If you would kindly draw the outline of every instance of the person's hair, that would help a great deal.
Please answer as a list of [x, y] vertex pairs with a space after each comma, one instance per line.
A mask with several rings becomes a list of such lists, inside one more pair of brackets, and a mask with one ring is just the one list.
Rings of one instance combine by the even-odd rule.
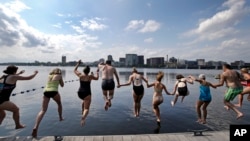
[[181, 74], [177, 74], [176, 77], [176, 79], [181, 79], [185, 77]]
[[61, 75], [62, 71], [61, 73], [61, 69], [57, 68], [53, 69], [50, 73], [50, 75], [58, 74]]
[[161, 81], [164, 76], [164, 73], [161, 71], [159, 71], [156, 77], [157, 82], [158, 81]]
[[2, 71], [6, 74], [15, 74], [17, 71], [18, 69], [19, 68], [13, 65], [11, 65], [7, 67], [6, 70]]
[[111, 60], [107, 60], [106, 63], [106, 64], [111, 65]]
[[246, 73], [248, 73], [249, 70], [247, 68], [243, 68], [242, 67], [241, 72]]
[[137, 69], [134, 67], [133, 66], [132, 73], [138, 73]]
[[231, 65], [230, 65], [226, 63], [227, 64], [223, 64], [224, 67], [228, 69], [232, 69]]
[[85, 75], [89, 74], [90, 70], [90, 68], [91, 67], [87, 66], [83, 69], [84, 74], [87, 74]]

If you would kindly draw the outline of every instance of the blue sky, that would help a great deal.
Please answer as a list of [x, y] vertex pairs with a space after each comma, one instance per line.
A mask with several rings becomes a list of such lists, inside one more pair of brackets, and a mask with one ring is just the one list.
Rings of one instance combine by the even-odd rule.
[[85, 61], [93, 61], [106, 58], [110, 53], [116, 61], [120, 57], [124, 57], [126, 53], [133, 53], [145, 55], [145, 58], [170, 55], [180, 59], [194, 60], [198, 58], [205, 58], [206, 61], [213, 60], [217, 61], [220, 60], [230, 62], [236, 60], [243, 60], [250, 63], [249, 53], [250, 37], [250, 2], [246, 0], [141, 0], [56, 0], [2, 0], [0, 3], [0, 45], [1, 51], [0, 62], [27, 61], [32, 62], [36, 60], [56, 62], [60, 61], [62, 55], [66, 55], [68, 61], [81, 59]]

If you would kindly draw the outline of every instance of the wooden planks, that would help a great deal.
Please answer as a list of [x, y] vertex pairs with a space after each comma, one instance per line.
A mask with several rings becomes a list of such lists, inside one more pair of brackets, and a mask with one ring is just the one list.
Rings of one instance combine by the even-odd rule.
[[[208, 132], [204, 132], [204, 136], [195, 136], [194, 137], [192, 133], [175, 133], [155, 134], [135, 135], [125, 135], [105, 136], [65, 136], [62, 141], [167, 141], [165, 140], [174, 141], [201, 141], [199, 140], [206, 141], [217, 141], [215, 140], [222, 141], [229, 141], [229, 131], [210, 131]], [[36, 139], [34, 139], [30, 137], [19, 136], [17, 137], [12, 137], [0, 138], [1, 141], [54, 141], [54, 136], [51, 136], [39, 137]]]

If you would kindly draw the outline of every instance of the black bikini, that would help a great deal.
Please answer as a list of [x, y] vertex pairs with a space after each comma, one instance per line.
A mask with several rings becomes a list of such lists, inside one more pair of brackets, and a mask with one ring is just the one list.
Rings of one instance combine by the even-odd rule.
[[4, 77], [3, 87], [0, 93], [0, 104], [4, 103], [5, 101], [9, 101], [10, 97], [12, 92], [16, 86], [16, 84], [8, 84], [7, 85], [6, 80], [9, 75], [5, 76]]

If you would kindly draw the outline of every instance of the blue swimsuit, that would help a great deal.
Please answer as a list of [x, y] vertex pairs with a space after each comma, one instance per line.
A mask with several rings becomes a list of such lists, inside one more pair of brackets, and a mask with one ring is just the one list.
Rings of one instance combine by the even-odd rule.
[[199, 100], [202, 101], [206, 102], [210, 102], [212, 99], [210, 91], [210, 87], [209, 86], [201, 85], [200, 86], [200, 93]]

